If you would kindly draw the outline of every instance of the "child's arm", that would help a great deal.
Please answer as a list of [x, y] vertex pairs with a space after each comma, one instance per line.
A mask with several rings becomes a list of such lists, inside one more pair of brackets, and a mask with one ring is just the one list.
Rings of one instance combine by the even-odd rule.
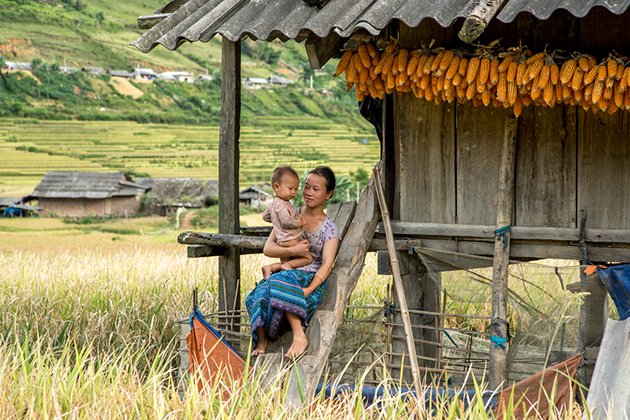
[[281, 225], [284, 229], [294, 229], [299, 228], [303, 226], [303, 222], [302, 218], [298, 216], [297, 212], [289, 205], [281, 208], [277, 211], [279, 221]]
[[264, 221], [268, 223], [272, 223], [270, 209], [269, 211], [269, 207], [267, 207], [267, 209], [263, 212], [262, 216], [263, 220]]
[[275, 232], [273, 229], [265, 244], [263, 251], [264, 255], [273, 258], [288, 258], [298, 256], [307, 256], [309, 253], [310, 243], [306, 240], [300, 241], [296, 245], [288, 247], [283, 247], [278, 244]]
[[340, 242], [340, 239], [329, 239], [324, 245], [322, 255], [322, 264], [307, 287], [303, 289], [305, 297], [309, 295], [326, 280], [332, 270], [332, 268]]

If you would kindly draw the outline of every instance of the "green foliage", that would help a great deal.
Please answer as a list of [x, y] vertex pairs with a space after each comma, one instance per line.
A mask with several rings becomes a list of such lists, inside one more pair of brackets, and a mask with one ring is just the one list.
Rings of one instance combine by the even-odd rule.
[[249, 40], [244, 40], [246, 41], [242, 42], [241, 49], [242, 53], [264, 62], [268, 64], [276, 64], [282, 52], [272, 47], [270, 43], [262, 41], [261, 42], [257, 42]]
[[199, 228], [208, 229], [214, 229], [218, 224], [218, 218], [219, 210], [218, 206], [212, 206], [205, 209], [195, 210], [192, 211], [192, 216], [190, 219], [190, 224], [195, 227]]

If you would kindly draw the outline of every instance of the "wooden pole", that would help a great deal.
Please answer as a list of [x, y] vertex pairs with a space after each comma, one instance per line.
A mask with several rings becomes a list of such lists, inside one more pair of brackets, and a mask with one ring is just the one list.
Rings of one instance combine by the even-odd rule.
[[[238, 234], [240, 225], [239, 216], [239, 148], [240, 126], [240, 91], [241, 87], [240, 66], [240, 42], [232, 42], [223, 37], [222, 42], [220, 131], [219, 146], [219, 233], [228, 234]], [[235, 248], [229, 248], [225, 256], [219, 257], [219, 312], [240, 310], [240, 259], [239, 250]], [[219, 322], [219, 328], [237, 331], [241, 328], [239, 324], [233, 317]]]
[[415, 344], [405, 292], [403, 288], [399, 264], [395, 247], [393, 234], [391, 228], [388, 208], [386, 203], [385, 194], [381, 183], [380, 170], [377, 164], [373, 171], [374, 175], [375, 187], [380, 208], [383, 225], [385, 229], [387, 244], [392, 270], [397, 297], [400, 306], [401, 316], [404, 326], [405, 336], [416, 393], [419, 396], [422, 386]]
[[495, 389], [503, 385], [507, 377], [506, 365], [508, 344], [507, 340], [509, 331], [507, 322], [508, 272], [510, 245], [510, 235], [513, 206], [513, 199], [517, 119], [510, 117], [506, 117], [505, 127], [501, 157], [497, 203], [497, 229], [495, 233], [492, 292], [492, 307], [490, 365], [490, 387]]

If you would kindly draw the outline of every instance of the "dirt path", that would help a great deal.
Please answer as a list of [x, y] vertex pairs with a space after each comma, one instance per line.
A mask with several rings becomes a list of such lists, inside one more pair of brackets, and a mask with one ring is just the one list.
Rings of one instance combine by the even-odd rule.
[[124, 95], [128, 95], [135, 99], [142, 97], [144, 93], [139, 89], [132, 85], [129, 80], [119, 77], [112, 77], [111, 80], [112, 86], [120, 93]]

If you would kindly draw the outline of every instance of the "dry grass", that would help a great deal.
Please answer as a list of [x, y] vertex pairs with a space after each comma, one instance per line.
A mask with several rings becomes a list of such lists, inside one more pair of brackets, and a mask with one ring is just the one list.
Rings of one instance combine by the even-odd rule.
[[[182, 401], [178, 398], [175, 378], [179, 332], [173, 320], [189, 312], [191, 289], [199, 287], [201, 308], [205, 313], [216, 309], [217, 268], [215, 259], [186, 259], [184, 247], [174, 243], [176, 232], [163, 228], [154, 220], [112, 221], [110, 227], [125, 229], [128, 223], [146, 227], [145, 235], [87, 232], [74, 226], [69, 230], [57, 220], [40, 220], [18, 225], [10, 220], [0, 224], [0, 281], [0, 418], [80, 417], [111, 418], [145, 418], [247, 418], [288, 417], [293, 418], [416, 417], [487, 418], [482, 398], [476, 398], [466, 409], [446, 397], [430, 411], [411, 400], [398, 396], [386, 396], [377, 404], [365, 406], [356, 391], [334, 400], [318, 396], [316, 405], [288, 413], [282, 403], [286, 390], [280, 383], [262, 387], [260, 378], [249, 378], [245, 384], [223, 384], [205, 396], [191, 390]], [[511, 279], [511, 285], [529, 304], [546, 313], [547, 319], [533, 312], [513, 310], [514, 322], [537, 330], [538, 339], [548, 339], [560, 320], [574, 321], [562, 309], [567, 307], [566, 295], [553, 290], [554, 278], [542, 276], [543, 291], [518, 280]], [[460, 274], [445, 276], [444, 282], [449, 294], [449, 310], [482, 314], [489, 312], [489, 289], [472, 278], [478, 274]], [[386, 295], [389, 279], [376, 274], [375, 255], [370, 255], [360, 282], [352, 297], [354, 305], [381, 305]], [[243, 260], [243, 293], [251, 289], [265, 260], [262, 256], [245, 256]], [[536, 266], [526, 266], [530, 273], [515, 273], [528, 278], [550, 271]], [[230, 399], [221, 402], [222, 385], [235, 388]], [[484, 324], [468, 326], [483, 329]], [[383, 370], [383, 366], [375, 365], [371, 368]]]

